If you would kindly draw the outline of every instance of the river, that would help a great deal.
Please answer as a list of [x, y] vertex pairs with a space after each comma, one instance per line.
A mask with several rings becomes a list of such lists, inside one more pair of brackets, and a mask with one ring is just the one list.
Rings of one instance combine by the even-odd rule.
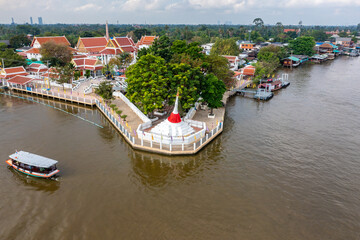
[[[48, 106], [24, 99], [0, 95], [0, 239], [210, 239], [360, 239], [360, 58], [341, 57], [336, 60], [319, 65], [309, 65], [282, 71], [289, 74], [290, 87], [277, 92], [269, 102], [260, 102], [234, 95], [228, 102], [223, 133], [197, 155], [184, 157], [166, 157], [132, 150], [122, 138], [98, 111], [49, 101], [43, 101], [75, 115], [68, 114]], [[20, 174], [8, 168], [5, 161], [17, 148], [59, 160], [60, 176], [56, 181], [37, 179]], [[92, 122], [83, 121], [73, 115], [82, 117]]]

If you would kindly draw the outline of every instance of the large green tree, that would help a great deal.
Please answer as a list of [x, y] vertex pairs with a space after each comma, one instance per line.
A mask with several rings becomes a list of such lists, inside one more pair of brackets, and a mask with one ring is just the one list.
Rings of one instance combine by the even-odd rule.
[[218, 39], [213, 46], [211, 50], [211, 54], [224, 55], [232, 55], [237, 56], [240, 52], [239, 47], [234, 39]]
[[289, 46], [290, 50], [292, 50], [294, 54], [302, 55], [306, 55], [310, 56], [314, 54], [314, 50], [315, 44], [314, 38], [310, 36], [302, 36], [295, 39], [296, 40], [291, 40]]
[[187, 64], [183, 63], [179, 64], [170, 64], [168, 68], [171, 76], [170, 79], [170, 84], [168, 87], [170, 94], [168, 98], [169, 105], [174, 101], [177, 88], [180, 92], [180, 101], [182, 109], [186, 110], [192, 107], [199, 97], [200, 95], [200, 88], [203, 83], [204, 75], [202, 71], [198, 68], [200, 67], [194, 68]]
[[207, 76], [206, 74], [204, 88], [202, 89], [201, 96], [205, 102], [207, 102], [211, 110], [211, 115], [213, 115], [213, 108], [217, 108], [222, 106], [222, 101], [221, 101], [226, 90], [225, 84], [214, 75], [212, 74], [208, 74]]
[[29, 46], [31, 43], [31, 41], [24, 35], [17, 35], [12, 37], [11, 37], [9, 41], [10, 41], [10, 43], [11, 47], [15, 49], [20, 48], [25, 46]]
[[316, 41], [324, 41], [328, 39], [328, 37], [326, 33], [324, 32], [326, 31], [319, 30], [316, 30], [312, 31], [311, 35], [314, 39]]
[[229, 64], [227, 59], [221, 56], [212, 54], [205, 57], [203, 67], [204, 71], [208, 74], [212, 73], [213, 74], [220, 80], [222, 80], [226, 86], [226, 87], [230, 88], [234, 86], [235, 81], [233, 77], [234, 75], [233, 71], [229, 70]]
[[26, 60], [21, 56], [14, 52], [14, 50], [9, 48], [4, 49], [6, 48], [0, 50], [0, 62], [2, 65], [1, 60], [2, 58], [4, 61], [4, 66], [1, 66], [6, 68], [10, 67], [21, 66], [26, 66]]
[[155, 109], [162, 109], [164, 105], [163, 105], [168, 96], [169, 73], [164, 59], [158, 56], [154, 56], [149, 54], [141, 57], [137, 62], [137, 63], [129, 67], [126, 73], [127, 77], [126, 81], [128, 85], [127, 90], [127, 97], [138, 107], [146, 114], [152, 114]]

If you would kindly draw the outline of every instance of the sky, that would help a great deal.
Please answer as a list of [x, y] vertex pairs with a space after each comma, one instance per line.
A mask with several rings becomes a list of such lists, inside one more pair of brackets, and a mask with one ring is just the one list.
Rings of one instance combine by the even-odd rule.
[[111, 24], [214, 24], [230, 22], [234, 24], [251, 24], [254, 18], [262, 18], [265, 24], [275, 24], [280, 21], [283, 25], [299, 24], [300, 19], [304, 25], [357, 25], [360, 21], [360, 0], [96, 0], [0, 0], [0, 23], [7, 24], [11, 23], [11, 18], [14, 18], [15, 23], [22, 24], [30, 21], [30, 16], [36, 24], [40, 15], [43, 19], [44, 24], [64, 23], [93, 24], [99, 23], [104, 24], [107, 20]]

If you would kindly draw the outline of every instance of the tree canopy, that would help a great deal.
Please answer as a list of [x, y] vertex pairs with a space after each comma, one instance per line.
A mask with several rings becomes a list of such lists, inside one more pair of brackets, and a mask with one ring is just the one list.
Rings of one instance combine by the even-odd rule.
[[233, 86], [235, 81], [233, 77], [234, 75], [233, 71], [229, 70], [229, 64], [227, 59], [221, 56], [212, 54], [213, 55], [207, 55], [204, 60], [203, 68], [204, 68], [206, 73], [209, 74], [211, 73], [215, 75], [218, 79], [223, 81], [225, 85], [229, 88]]
[[42, 45], [40, 49], [40, 54], [42, 55], [42, 59], [40, 59], [44, 62], [49, 61], [52, 67], [53, 66], [64, 66], [70, 62], [72, 58], [72, 53], [71, 49], [67, 46], [63, 44], [58, 44], [53, 41], [50, 41], [43, 44]]
[[214, 75], [212, 74], [207, 74], [205, 80], [204, 87], [202, 91], [201, 96], [205, 102], [207, 102], [209, 107], [211, 108], [211, 114], [213, 114], [213, 108], [217, 108], [222, 106], [222, 101], [221, 101], [226, 90], [225, 84]]
[[127, 97], [139, 108], [146, 114], [152, 114], [155, 109], [163, 109], [163, 103], [168, 95], [168, 91], [169, 77], [167, 67], [163, 58], [149, 54], [141, 57], [137, 62], [137, 63], [129, 67], [126, 73], [127, 77], [126, 82], [128, 83], [127, 92]]
[[218, 39], [213, 46], [211, 50], [211, 54], [224, 55], [232, 55], [237, 56], [240, 52], [239, 47], [234, 39]]
[[9, 41], [10, 41], [10, 43], [11, 47], [15, 49], [20, 48], [25, 46], [29, 46], [31, 43], [31, 41], [24, 35], [17, 35], [12, 37], [11, 37]]
[[95, 89], [95, 93], [102, 97], [104, 100], [108, 100], [112, 99], [112, 92], [113, 94], [112, 86], [109, 81], [104, 81], [100, 83], [98, 88]]
[[3, 58], [4, 60], [4, 67], [8, 68], [9, 67], [22, 66], [26, 66], [26, 60], [21, 56], [14, 52], [14, 50], [9, 48], [5, 48], [1, 49], [0, 47], [0, 58]]
[[289, 48], [292, 50], [294, 54], [302, 55], [306, 55], [310, 56], [314, 54], [314, 50], [315, 44], [314, 38], [310, 36], [302, 36], [290, 41]]

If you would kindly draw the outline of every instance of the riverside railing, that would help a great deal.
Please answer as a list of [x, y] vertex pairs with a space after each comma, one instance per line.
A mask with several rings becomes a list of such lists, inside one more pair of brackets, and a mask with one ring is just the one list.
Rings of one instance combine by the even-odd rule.
[[99, 109], [103, 112], [112, 123], [114, 125], [115, 125], [120, 132], [124, 134], [122, 135], [127, 138], [128, 142], [129, 141], [133, 144], [135, 144], [135, 140], [134, 136], [131, 136], [131, 132], [126, 129], [126, 126], [124, 126], [124, 121], [122, 124], [119, 118], [119, 121], [118, 118], [112, 114], [111, 109], [103, 104], [97, 99], [95, 99], [95, 103]]
[[22, 85], [18, 86], [15, 86], [13, 85], [9, 87], [11, 87], [14, 89], [19, 89], [24, 90], [31, 93], [44, 95], [50, 97], [62, 99], [74, 102], [83, 103], [93, 105], [95, 102], [96, 101], [92, 98], [87, 98], [78, 96], [71, 94], [66, 94], [66, 92], [61, 93], [60, 91], [58, 92], [49, 91], [36, 89], [37, 88], [26, 87]]

